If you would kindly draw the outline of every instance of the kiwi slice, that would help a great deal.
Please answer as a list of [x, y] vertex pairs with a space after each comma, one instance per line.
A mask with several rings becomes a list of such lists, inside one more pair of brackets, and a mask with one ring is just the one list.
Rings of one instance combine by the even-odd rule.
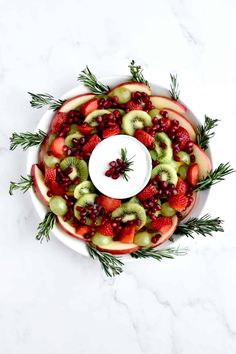
[[[80, 220], [80, 212], [77, 210], [77, 206], [80, 206], [84, 208], [88, 205], [91, 204], [95, 204], [96, 202], [96, 200], [97, 194], [93, 193], [88, 193], [83, 195], [82, 195], [77, 201], [74, 206], [74, 214], [77, 219]], [[88, 225], [91, 225], [92, 221], [89, 217], [88, 217], [85, 218], [87, 226]], [[99, 225], [100, 221], [100, 217], [97, 221]]]
[[145, 225], [146, 223], [146, 213], [144, 208], [140, 205], [136, 203], [131, 203], [130, 202], [123, 204], [123, 205], [115, 210], [112, 214], [112, 218], [120, 217], [122, 218], [122, 222], [126, 222], [135, 220], [139, 219], [141, 222], [141, 226], [140, 224], [137, 228], [139, 229]]
[[[151, 153], [150, 151], [151, 156], [153, 160], [157, 160], [161, 163], [169, 163], [173, 156], [173, 152], [171, 144], [172, 144], [171, 140], [169, 138], [166, 133], [162, 132], [160, 133], [155, 134], [155, 150], [150, 150], [153, 152]], [[161, 144], [165, 144], [166, 146], [165, 148], [161, 147]]]
[[82, 195], [95, 192], [95, 188], [91, 181], [83, 181], [83, 182], [76, 186], [76, 187], [74, 191], [74, 197], [77, 199], [79, 199]]
[[109, 110], [99, 109], [101, 110], [96, 110], [87, 115], [87, 116], [84, 121], [85, 122], [94, 127], [98, 125], [96, 119], [99, 116], [106, 114], [110, 114], [110, 111]]
[[159, 164], [153, 169], [151, 175], [151, 179], [155, 178], [158, 174], [160, 177], [161, 181], [166, 181], [170, 184], [172, 184], [176, 185], [177, 183], [178, 177], [176, 172], [174, 168], [171, 166], [167, 164]]
[[84, 136], [81, 133], [77, 132], [76, 133], [70, 134], [65, 138], [65, 145], [66, 145], [71, 148], [72, 146], [73, 148], [73, 145], [72, 140], [74, 139], [78, 139], [78, 140], [82, 137]]
[[148, 113], [145, 112], [140, 110], [133, 110], [123, 116], [122, 121], [122, 128], [125, 133], [129, 135], [134, 135], [135, 130], [138, 129], [142, 129], [147, 126], [152, 126], [152, 120]]
[[67, 176], [69, 176], [71, 180], [73, 180], [77, 177], [79, 177], [81, 182], [82, 182], [88, 179], [88, 170], [87, 163], [83, 160], [81, 160], [76, 157], [67, 157], [61, 161], [60, 166], [62, 170], [66, 170], [67, 168], [72, 167], [73, 169], [73, 171]]
[[130, 203], [135, 203], [140, 204], [139, 200], [137, 199], [139, 198], [133, 197], [127, 202]]

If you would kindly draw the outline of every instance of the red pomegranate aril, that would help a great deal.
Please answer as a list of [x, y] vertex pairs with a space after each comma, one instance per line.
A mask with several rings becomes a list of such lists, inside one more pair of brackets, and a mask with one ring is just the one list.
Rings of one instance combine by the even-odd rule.
[[181, 161], [179, 157], [176, 155], [174, 155], [174, 160], [178, 162], [180, 162]]
[[67, 192], [69, 191], [69, 186], [65, 186], [67, 187], [64, 187], [64, 191]]
[[161, 206], [162, 205], [158, 204], [157, 203], [156, 208], [158, 211], [161, 210]]
[[80, 212], [84, 211], [83, 210], [83, 207], [79, 206], [77, 206], [76, 209], [77, 210]]
[[196, 158], [195, 159], [195, 155], [191, 154], [193, 155], [190, 155], [190, 160], [193, 164], [194, 163]]
[[176, 189], [173, 189], [171, 192], [172, 195], [177, 195], [178, 193]]
[[48, 191], [47, 194], [48, 197], [52, 197], [53, 195], [51, 191]]
[[173, 125], [171, 126], [178, 127], [179, 125], [179, 121], [174, 119], [175, 120], [172, 120], [171, 124]]
[[175, 138], [175, 133], [171, 132], [168, 132], [168, 135], [171, 140], [174, 140]]
[[164, 110], [161, 110], [160, 113], [161, 116], [165, 118], [168, 118], [168, 112]]
[[163, 188], [167, 188], [168, 185], [167, 181], [162, 181], [161, 184], [162, 189]]
[[79, 143], [83, 145], [86, 141], [85, 137], [83, 137], [79, 139]]
[[67, 152], [68, 148], [68, 146], [64, 145], [63, 147], [63, 151], [66, 152]]
[[120, 176], [120, 174], [113, 174], [112, 177], [112, 179], [116, 179], [115, 180], [119, 178]]
[[73, 180], [73, 184], [78, 185], [80, 183], [80, 179], [81, 178], [77, 177]]
[[160, 146], [162, 149], [166, 149], [167, 145], [163, 142], [162, 143], [161, 141]]
[[158, 234], [156, 235], [151, 238], [151, 242], [155, 244], [156, 243], [157, 243], [161, 236], [162, 235]]
[[158, 117], [154, 117], [152, 120], [152, 122], [154, 125], [158, 123], [159, 120]]

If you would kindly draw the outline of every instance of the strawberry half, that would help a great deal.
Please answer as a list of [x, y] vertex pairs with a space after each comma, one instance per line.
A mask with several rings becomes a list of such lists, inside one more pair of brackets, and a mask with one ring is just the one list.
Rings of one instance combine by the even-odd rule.
[[95, 128], [89, 125], [89, 124], [85, 122], [86, 123], [81, 124], [83, 125], [78, 125], [78, 129], [81, 134], [85, 135], [89, 135], [94, 129]]
[[188, 168], [187, 173], [187, 179], [190, 184], [194, 187], [197, 186], [197, 185], [199, 181], [199, 165], [196, 163], [194, 163]]
[[141, 104], [131, 100], [131, 101], [128, 102], [126, 106], [126, 111], [128, 112], [134, 110], [143, 110], [143, 106]]
[[178, 194], [183, 194], [185, 195], [188, 189], [188, 186], [186, 182], [179, 177], [178, 176], [178, 181], [176, 187], [175, 187], [177, 191]]
[[185, 148], [186, 144], [190, 139], [189, 133], [188, 132], [185, 128], [181, 127], [179, 127], [176, 132], [176, 139], [178, 143], [180, 150], [183, 150]]
[[98, 227], [96, 231], [106, 236], [113, 236], [114, 234], [112, 226], [110, 222], [111, 221], [106, 221], [106, 222]]
[[149, 134], [143, 130], [141, 129], [136, 129], [135, 132], [134, 137], [138, 140], [148, 148], [152, 145], [154, 141], [154, 137], [153, 137]]
[[135, 232], [135, 225], [129, 225], [131, 226], [127, 226], [123, 227], [121, 231], [119, 240], [124, 243], [133, 243]]
[[151, 184], [150, 184], [142, 190], [137, 196], [139, 200], [144, 201], [150, 198], [156, 194], [157, 192], [157, 190], [155, 186]]
[[121, 206], [121, 201], [118, 199], [112, 198], [102, 195], [101, 195], [97, 197], [96, 202], [100, 205], [106, 210], [104, 211], [110, 212], [114, 211], [116, 209]]
[[63, 152], [63, 147], [65, 143], [65, 139], [62, 137], [58, 137], [54, 139], [50, 147], [50, 152], [56, 157], [60, 158], [63, 156], [64, 150]]
[[51, 123], [51, 129], [52, 133], [59, 133], [59, 132], [61, 128], [62, 124], [66, 122], [68, 114], [64, 112], [57, 112]]
[[116, 135], [120, 133], [120, 129], [118, 125], [116, 125], [113, 127], [108, 128], [103, 131], [103, 135], [102, 135], [104, 139], [109, 137], [112, 136]]
[[89, 226], [83, 225], [78, 227], [77, 226], [76, 233], [77, 234], [83, 236], [88, 233], [89, 233], [91, 229], [90, 228]]
[[181, 212], [186, 209], [186, 208], [188, 204], [188, 197], [182, 194], [177, 194], [179, 195], [175, 195], [169, 198], [168, 202], [171, 207], [172, 208], [180, 212]]
[[56, 181], [56, 168], [50, 168], [46, 167], [45, 170], [45, 182], [46, 186], [50, 187], [51, 183]]
[[101, 140], [98, 136], [97, 134], [94, 134], [84, 146], [83, 145], [82, 151], [85, 152], [92, 152], [95, 147], [101, 142]]
[[81, 112], [85, 117], [90, 113], [95, 110], [98, 109], [98, 102], [97, 98], [92, 98], [92, 99], [83, 104], [80, 111], [81, 111]]
[[151, 223], [151, 227], [157, 231], [164, 233], [168, 231], [172, 226], [172, 219], [169, 217], [161, 216]]

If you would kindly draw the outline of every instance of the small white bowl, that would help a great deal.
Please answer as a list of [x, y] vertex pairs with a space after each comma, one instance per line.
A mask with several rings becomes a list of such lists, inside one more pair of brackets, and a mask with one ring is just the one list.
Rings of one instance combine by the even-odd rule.
[[[67, 246], [82, 255], [88, 256], [88, 254], [85, 243], [70, 236], [59, 227], [60, 226], [55, 225], [52, 232], [54, 236]], [[209, 194], [209, 189], [200, 193], [198, 193], [198, 197], [195, 205], [193, 209], [188, 217], [197, 217], [201, 212], [205, 204]], [[40, 129], [47, 132], [49, 128], [51, 120], [56, 113], [48, 109], [43, 115], [38, 124], [35, 130], [36, 132]], [[112, 87], [126, 81], [130, 81], [128, 76], [113, 76], [111, 77], [105, 77], [100, 79], [103, 83]], [[28, 154], [27, 165], [27, 173], [30, 174], [32, 164], [38, 163], [38, 155], [39, 147], [31, 147]], [[47, 209], [37, 197], [33, 190], [31, 190], [30, 193], [33, 203], [41, 219], [43, 219], [47, 210]], [[82, 85], [79, 85], [62, 96], [61, 99], [67, 99], [83, 93], [89, 92], [89, 90]], [[164, 95], [169, 97], [169, 91], [163, 87], [153, 83], [151, 85], [152, 94], [157, 95]], [[201, 123], [193, 113], [187, 106], [184, 102], [182, 102], [188, 109], [186, 116], [195, 127]], [[125, 260], [135, 260], [127, 255], [121, 257]], [[211, 160], [211, 154], [208, 148], [207, 153]], [[179, 239], [175, 240], [175, 244], [179, 244]], [[183, 247], [183, 237], [181, 237], [181, 244]], [[165, 243], [165, 245], [169, 246], [170, 242]], [[170, 244], [173, 246], [173, 243]]]

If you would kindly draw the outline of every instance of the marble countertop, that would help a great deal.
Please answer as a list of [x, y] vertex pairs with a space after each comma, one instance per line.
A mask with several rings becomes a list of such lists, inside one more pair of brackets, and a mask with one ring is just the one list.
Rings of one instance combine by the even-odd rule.
[[96, 262], [75, 253], [53, 238], [49, 243], [38, 244], [34, 238], [39, 219], [27, 194], [15, 193], [14, 198], [8, 195], [9, 180], [15, 180], [26, 171], [26, 154], [19, 149], [9, 152], [9, 136], [14, 131], [33, 131], [44, 110], [31, 110], [27, 92], [49, 92], [57, 97], [76, 85], [77, 74], [87, 65], [99, 76], [126, 74], [129, 61], [133, 58], [145, 68], [145, 76], [152, 81], [168, 83], [170, 72], [178, 72], [181, 89], [181, 97], [202, 120], [205, 114], [222, 120], [211, 146], [214, 157], [214, 165], [229, 161], [236, 167], [235, 150], [234, 146], [236, 126], [235, 120], [236, 4], [234, 0], [217, 1], [155, 0], [145, 2], [120, 0], [119, 2], [74, 0], [8, 1], [0, 0], [0, 107], [0, 169], [1, 173], [0, 194], [1, 235], [0, 240], [0, 354], [96, 354], [124, 354], [234, 354], [236, 350], [236, 229], [234, 225], [235, 215], [235, 174], [213, 188], [207, 203], [202, 213], [208, 212], [225, 220], [225, 231], [209, 238], [197, 237], [183, 242], [191, 248], [187, 256], [161, 262], [150, 260], [127, 264], [123, 274], [113, 279], [105, 278]]

